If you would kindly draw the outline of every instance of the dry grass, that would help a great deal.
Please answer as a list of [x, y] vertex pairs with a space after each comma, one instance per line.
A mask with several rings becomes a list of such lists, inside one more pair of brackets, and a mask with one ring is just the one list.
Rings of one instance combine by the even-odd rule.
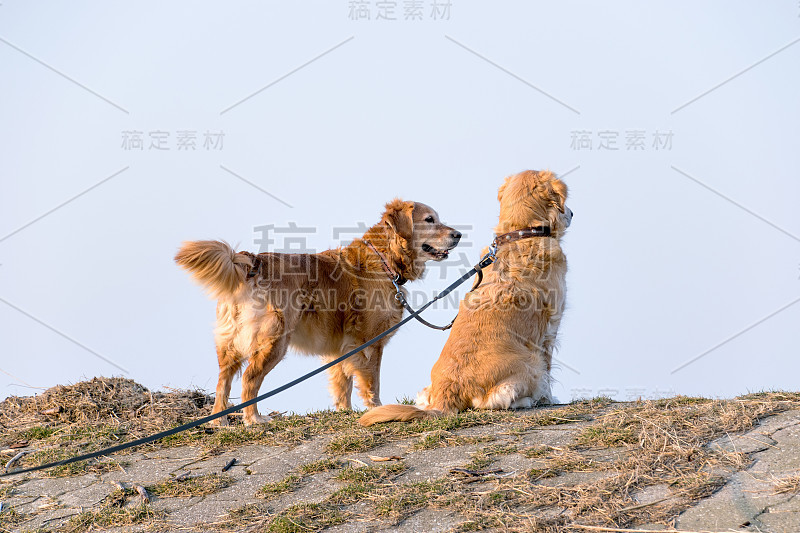
[[[35, 397], [11, 397], [0, 403], [0, 444], [24, 441], [39, 452], [30, 454], [19, 461], [17, 467], [28, 467], [118, 444], [158, 432], [209, 414], [214, 399], [198, 391], [153, 392], [130, 380], [119, 378], [96, 378], [68, 386], [56, 386]], [[470, 411], [453, 416], [404, 424], [383, 424], [376, 429], [362, 430], [356, 423], [359, 413], [348, 411], [322, 411], [306, 415], [277, 416], [269, 424], [258, 427], [244, 427], [239, 418], [233, 417], [233, 426], [223, 430], [206, 427], [196, 428], [147, 445], [148, 449], [189, 444], [198, 445], [210, 450], [255, 443], [274, 446], [293, 446], [320, 435], [336, 435], [328, 447], [328, 452], [337, 455], [370, 450], [385, 443], [436, 432], [447, 432], [477, 426], [515, 422], [515, 431], [583, 420], [605, 405], [604, 401], [581, 402], [555, 410], [530, 412], [522, 415], [511, 412], [487, 411]], [[56, 471], [55, 475], [72, 475], [114, 468], [114, 464], [101, 464], [92, 467], [73, 464]], [[420, 443], [423, 447], [449, 443], [446, 439], [440, 442]]]
[[363, 484], [370, 483], [374, 484], [383, 482], [404, 472], [407, 468], [404, 462], [395, 462], [378, 466], [366, 466], [356, 467], [349, 465], [340, 471], [335, 478], [338, 481]]
[[299, 504], [289, 508], [273, 519], [265, 530], [270, 533], [302, 533], [310, 531], [319, 531], [346, 522], [349, 514], [331, 506], [320, 504]]
[[[59, 466], [42, 471], [41, 475], [45, 477], [70, 477], [92, 473], [100, 474], [116, 470], [128, 463], [124, 461], [116, 461], [105, 458], [98, 458], [87, 461], [71, 463]], [[21, 463], [25, 466], [34, 466], [67, 459], [78, 453], [86, 453], [102, 448], [97, 445], [84, 446], [65, 448], [56, 448], [52, 447], [27, 455]]]
[[516, 445], [508, 443], [500, 443], [483, 447], [472, 454], [472, 458], [470, 462], [466, 464], [463, 468], [471, 470], [480, 470], [485, 468], [492, 464], [498, 456], [505, 455], [517, 452], [518, 448]]
[[397, 523], [426, 507], [459, 509], [463, 507], [465, 497], [458, 486], [454, 483], [446, 479], [411, 483], [393, 487], [385, 488], [372, 496], [374, 512], [377, 516], [388, 519]]
[[132, 380], [120, 378], [95, 378], [89, 381], [67, 386], [58, 385], [35, 397], [10, 397], [0, 404], [0, 421], [3, 425], [28, 428], [51, 424], [68, 425], [77, 423], [81, 426], [101, 424], [115, 425], [134, 420], [145, 423], [149, 418], [154, 425], [160, 427], [185, 421], [209, 412], [210, 398], [198, 391], [178, 391], [174, 393], [154, 393]]
[[0, 483], [0, 500], [7, 498], [14, 494], [16, 488], [20, 483], [19, 479], [13, 481]]
[[[268, 483], [261, 487], [255, 495], [268, 501], [281, 495], [293, 492], [302, 486], [309, 476], [323, 472], [336, 470], [346, 466], [343, 461], [328, 458], [302, 465], [298, 469], [298, 473], [291, 473], [279, 481]], [[344, 471], [348, 471], [350, 467], [346, 467]]]
[[800, 490], [800, 474], [796, 474], [778, 479], [773, 482], [773, 489], [775, 494], [797, 494]]
[[[152, 392], [131, 380], [120, 378], [95, 378], [68, 386], [56, 386], [35, 397], [10, 397], [0, 403], [0, 442], [13, 443], [26, 443], [36, 451], [27, 455], [16, 464], [20, 467], [34, 466], [111, 446], [169, 428], [210, 413], [211, 398], [197, 391]], [[91, 472], [99, 473], [119, 467], [116, 462], [103, 460], [90, 464], [72, 464], [49, 471], [48, 476], [68, 476]]]
[[462, 436], [456, 435], [449, 431], [443, 430], [436, 430], [425, 434], [416, 442], [410, 447], [410, 450], [427, 450], [445, 447], [457, 447], [474, 444], [489, 442], [496, 440], [495, 436], [488, 435], [484, 436]]
[[15, 527], [29, 518], [26, 515], [17, 511], [13, 508], [8, 509], [0, 512], [0, 532], [4, 533], [7, 532], [15, 531]]
[[336, 437], [329, 442], [326, 448], [327, 452], [333, 455], [341, 455], [351, 453], [368, 451], [381, 445], [388, 441], [384, 435], [374, 433], [368, 430], [361, 431], [347, 434]]
[[206, 524], [202, 530], [197, 530], [206, 533], [207, 531], [224, 532], [241, 532], [246, 524], [247, 531], [264, 531], [265, 527], [272, 515], [265, 504], [259, 503], [257, 504], [248, 504], [232, 510], [220, 521], [212, 524]]
[[98, 509], [83, 512], [71, 518], [67, 523], [55, 530], [59, 533], [81, 533], [100, 529], [146, 523], [161, 520], [166, 516], [166, 512], [153, 510], [148, 504], [143, 504], [127, 507], [119, 507], [112, 504], [105, 505]]
[[[246, 428], [240, 425], [224, 431], [200, 429], [176, 436], [156, 446], [198, 445], [208, 450], [234, 448], [245, 444], [294, 445], [322, 435], [333, 435], [325, 450], [333, 456], [368, 451], [382, 444], [406, 440], [414, 451], [483, 444], [466, 467], [481, 471], [503, 454], [515, 454], [529, 465], [509, 477], [444, 474], [441, 478], [417, 483], [398, 482], [407, 465], [394, 463], [356, 468], [332, 457], [300, 466], [294, 474], [262, 490], [263, 496], [291, 493], [306, 476], [335, 469], [342, 487], [318, 504], [297, 505], [273, 515], [266, 506], [248, 506], [208, 530], [314, 531], [349, 521], [388, 520], [397, 523], [424, 508], [443, 509], [466, 518], [458, 529], [464, 531], [491, 529], [553, 533], [571, 531], [574, 524], [626, 529], [644, 523], [670, 524], [679, 512], [718, 489], [730, 474], [749, 465], [749, 456], [708, 446], [717, 437], [751, 430], [759, 419], [800, 406], [800, 393], [762, 393], [725, 401], [681, 397], [663, 401], [614, 404], [604, 398], [558, 407], [519, 412], [499, 411], [469, 411], [457, 415], [403, 424], [381, 424], [365, 430], [355, 424], [359, 413], [324, 411], [312, 414], [278, 417], [266, 426]], [[129, 440], [208, 413], [211, 399], [196, 392], [152, 393], [128, 380], [98, 380], [67, 387], [57, 387], [36, 398], [11, 398], [0, 405], [0, 444], [28, 440], [30, 446], [57, 457]], [[75, 517], [64, 529], [65, 533], [157, 520], [148, 506], [124, 507], [107, 502], [98, 510]], [[541, 429], [554, 430], [558, 424], [579, 434], [573, 446], [521, 446]], [[164, 484], [162, 496], [219, 490], [221, 476], [190, 490], [177, 481]], [[647, 505], [639, 505], [635, 495], [652, 486], [669, 487], [669, 497]], [[780, 494], [800, 491], [800, 474], [775, 481], [773, 489]], [[457, 430], [488, 425], [503, 439], [458, 435]], [[49, 456], [32, 454], [21, 461], [24, 465], [47, 460]], [[85, 465], [81, 468], [114, 468], [113, 462]], [[149, 488], [157, 496], [161, 489]]]
[[[543, 531], [563, 531], [571, 522], [610, 527], [628, 527], [644, 522], [669, 524], [674, 517], [694, 501], [708, 496], [725, 483], [719, 472], [731, 472], [749, 465], [748, 457], [738, 453], [714, 451], [706, 447], [711, 441], [726, 434], [751, 430], [759, 418], [800, 406], [798, 395], [768, 394], [728, 401], [685, 398], [620, 406], [603, 415], [581, 432], [576, 446], [558, 450], [537, 448], [523, 450], [523, 454], [543, 460], [547, 468], [531, 472], [526, 478], [501, 479], [475, 511], [470, 527], [507, 527], [511, 529], [530, 527]], [[594, 482], [567, 486], [547, 486], [539, 483], [552, 470], [577, 470], [604, 470], [607, 475]], [[672, 499], [649, 506], [638, 506], [632, 495], [637, 490], [662, 483], [672, 487]], [[625, 445], [629, 453], [616, 454], [614, 460], [603, 465], [592, 460], [590, 452], [595, 448], [605, 449], [610, 445]], [[561, 509], [560, 514], [547, 518], [547, 508]]]
[[197, 496], [203, 496], [216, 493], [233, 484], [234, 480], [230, 475], [213, 473], [209, 474], [191, 477], [181, 480], [173, 479], [154, 485], [147, 486], [146, 489], [149, 493], [162, 498], [187, 498]]
[[[314, 509], [318, 512], [343, 511], [354, 514], [353, 520], [385, 519], [397, 523], [424, 508], [442, 508], [469, 518], [456, 529], [460, 531], [499, 529], [511, 531], [540, 531], [552, 533], [574, 530], [569, 525], [580, 524], [611, 528], [627, 528], [646, 523], [670, 524], [674, 517], [697, 500], [707, 497], [723, 485], [726, 475], [749, 465], [749, 458], [743, 454], [713, 450], [707, 444], [724, 435], [752, 429], [760, 418], [791, 408], [800, 408], [799, 395], [776, 394], [721, 401], [686, 398], [626, 405], [600, 405], [597, 419], [582, 429], [577, 445], [560, 447], [537, 446], [520, 449], [513, 443], [495, 443], [476, 452], [470, 467], [486, 467], [500, 454], [517, 453], [542, 464], [542, 468], [506, 478], [479, 477], [478, 483], [469, 483], [455, 474], [420, 483], [396, 483], [392, 475], [375, 476], [370, 469], [347, 468], [338, 478], [351, 482]], [[560, 411], [518, 416], [516, 420], [503, 420], [512, 425], [509, 435], [522, 434], [541, 425], [570, 422], [588, 416], [585, 404]], [[639, 505], [633, 494], [652, 485], [665, 485], [671, 488], [670, 498], [647, 505]], [[566, 472], [597, 472], [600, 476], [570, 484], [542, 484], [544, 480], [560, 475]], [[792, 491], [800, 488], [800, 481], [792, 477], [775, 486], [776, 490]], [[449, 436], [438, 431], [428, 442], [435, 448]], [[356, 502], [369, 502], [369, 510], [354, 512]], [[393, 436], [384, 432], [379, 435], [389, 441]]]
[[292, 492], [299, 488], [303, 480], [303, 476], [296, 474], [291, 474], [278, 481], [269, 483], [268, 483], [263, 486], [257, 491], [256, 496], [269, 500], [284, 494]]
[[344, 462], [340, 460], [330, 458], [304, 464], [299, 469], [301, 474], [306, 475], [312, 475], [317, 473], [335, 470], [345, 466]]
[[280, 533], [308, 531], [317, 531], [345, 522], [353, 513], [346, 508], [392, 486], [394, 479], [406, 470], [406, 465], [401, 462], [373, 466], [371, 465], [359, 467], [349, 465], [342, 468], [334, 479], [348, 484], [338, 490], [318, 504], [304, 504], [292, 506], [272, 517], [267, 518], [262, 514], [259, 519], [267, 524], [266, 531]]

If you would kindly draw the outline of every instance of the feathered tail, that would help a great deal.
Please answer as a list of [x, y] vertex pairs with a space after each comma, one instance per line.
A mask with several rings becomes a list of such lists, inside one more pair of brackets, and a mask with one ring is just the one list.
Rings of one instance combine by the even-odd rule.
[[380, 422], [399, 421], [406, 422], [421, 419], [437, 418], [444, 415], [441, 411], [435, 410], [425, 410], [413, 405], [385, 405], [373, 408], [360, 417], [359, 424], [363, 426], [369, 426]]
[[218, 241], [192, 241], [184, 242], [174, 259], [181, 267], [190, 272], [195, 281], [204, 286], [213, 297], [218, 298], [235, 294], [246, 278], [248, 272], [253, 265], [252, 259], [248, 255], [236, 253], [226, 242]]

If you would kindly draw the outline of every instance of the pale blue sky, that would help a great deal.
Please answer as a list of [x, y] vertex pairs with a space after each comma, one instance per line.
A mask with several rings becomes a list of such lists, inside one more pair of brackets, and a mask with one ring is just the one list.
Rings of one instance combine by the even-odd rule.
[[[123, 375], [151, 387], [215, 387], [217, 367], [212, 338], [214, 305], [171, 260], [181, 240], [219, 237], [256, 252], [254, 227], [263, 225], [313, 227], [306, 244], [318, 250], [337, 245], [333, 229], [377, 222], [383, 204], [394, 196], [429, 203], [447, 222], [471, 227], [456, 255], [473, 264], [490, 239], [497, 215], [496, 190], [506, 175], [528, 168], [566, 172], [574, 223], [563, 244], [570, 262], [568, 302], [553, 390], [559, 399], [606, 393], [621, 399], [678, 393], [728, 397], [760, 389], [797, 389], [800, 304], [800, 218], [798, 214], [800, 154], [800, 6], [795, 2], [610, 2], [452, 1], [448, 20], [432, 20], [432, 0], [422, 0], [422, 20], [404, 19], [408, 2], [396, 1], [395, 20], [377, 19], [377, 1], [368, 2], [370, 20], [351, 20], [348, 0], [292, 2], [109, 2], [2, 0], [0, 9], [0, 322], [4, 345], [0, 357], [0, 398], [99, 375]], [[447, 335], [412, 322], [389, 343], [383, 362], [383, 402], [414, 394], [424, 386]], [[262, 404], [261, 411], [319, 409], [332, 405], [322, 376]], [[319, 359], [291, 355], [267, 378], [263, 392], [319, 365]], [[462, 267], [455, 261], [411, 287], [419, 301], [458, 277]], [[125, 149], [125, 131], [142, 131], [143, 150]], [[184, 131], [196, 132], [196, 150], [177, 149]], [[166, 151], [149, 148], [156, 131], [167, 132]], [[452, 317], [452, 308], [431, 311], [426, 318], [444, 323]], [[221, 147], [203, 146], [206, 132], [224, 133]]]

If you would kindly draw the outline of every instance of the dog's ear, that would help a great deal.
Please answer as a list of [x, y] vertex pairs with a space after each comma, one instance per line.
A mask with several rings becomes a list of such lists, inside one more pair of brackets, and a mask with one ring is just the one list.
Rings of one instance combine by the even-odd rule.
[[413, 210], [415, 206], [414, 202], [406, 201], [396, 199], [386, 205], [386, 210], [382, 218], [382, 222], [386, 224], [397, 234], [408, 241], [413, 237]]
[[511, 176], [507, 176], [503, 184], [499, 187], [497, 196], [498, 202], [502, 202], [502, 198], [505, 190], [511, 178]]
[[568, 190], [566, 184], [560, 180], [556, 179], [551, 182], [552, 188], [556, 198], [556, 204], [559, 210], [563, 213], [565, 208], [565, 204], [567, 197]]

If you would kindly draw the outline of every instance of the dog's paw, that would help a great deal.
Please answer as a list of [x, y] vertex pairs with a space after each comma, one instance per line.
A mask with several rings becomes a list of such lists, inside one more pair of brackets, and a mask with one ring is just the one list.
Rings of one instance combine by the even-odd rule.
[[221, 417], [211, 421], [209, 424], [212, 426], [219, 427], [224, 427], [229, 426], [228, 416], [223, 416]]
[[510, 404], [510, 409], [526, 409], [530, 408], [537, 403], [530, 397], [522, 397], [524, 398], [519, 398]]
[[253, 416], [244, 418], [244, 425], [248, 426], [256, 424], [266, 424], [270, 422], [272, 418], [268, 416], [258, 415]]
[[426, 387], [418, 393], [415, 400], [415, 405], [423, 409], [427, 408], [430, 404], [429, 397], [429, 387]]

